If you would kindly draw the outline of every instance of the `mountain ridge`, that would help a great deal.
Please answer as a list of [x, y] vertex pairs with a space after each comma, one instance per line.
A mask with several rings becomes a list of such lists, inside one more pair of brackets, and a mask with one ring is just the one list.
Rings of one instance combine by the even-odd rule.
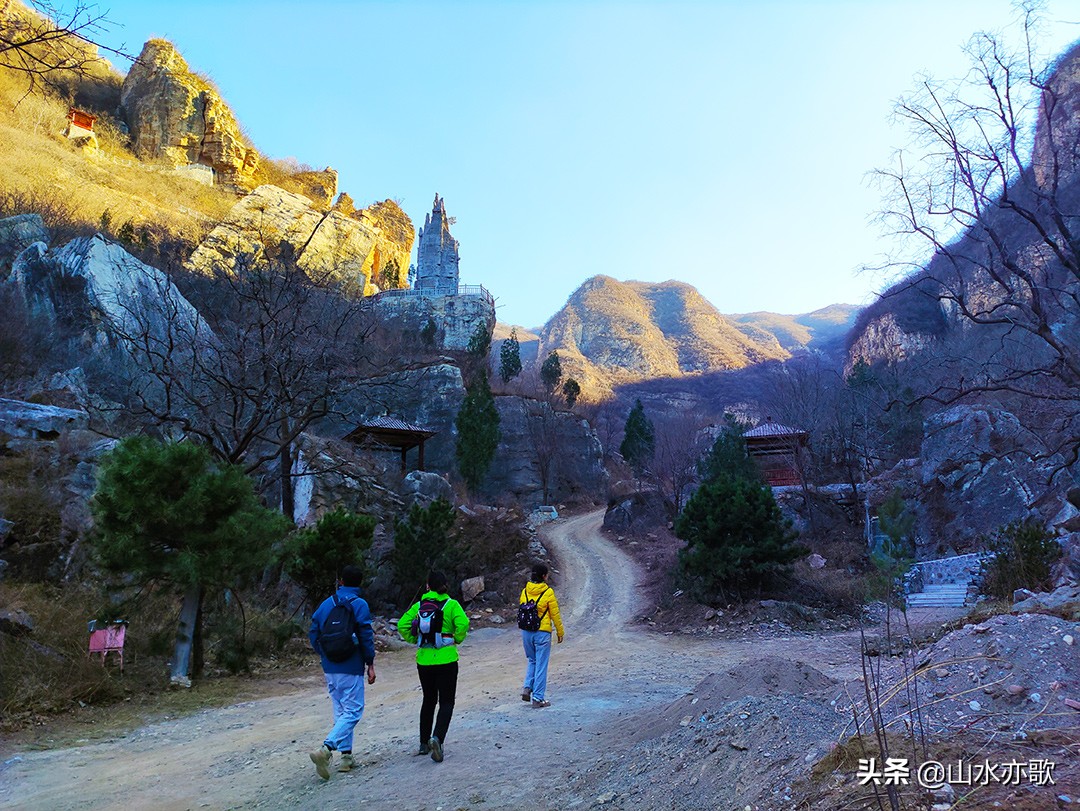
[[[742, 368], [765, 361], [788, 359], [794, 352], [840, 346], [860, 307], [837, 303], [805, 314], [787, 315], [766, 312], [724, 315], [691, 284], [671, 279], [663, 282], [621, 281], [602, 273], [584, 280], [560, 309], [537, 331], [537, 362], [558, 351], [565, 378], [574, 377], [582, 387], [584, 400], [606, 400], [618, 385], [654, 378], [676, 378]], [[519, 336], [528, 330], [519, 327]]]

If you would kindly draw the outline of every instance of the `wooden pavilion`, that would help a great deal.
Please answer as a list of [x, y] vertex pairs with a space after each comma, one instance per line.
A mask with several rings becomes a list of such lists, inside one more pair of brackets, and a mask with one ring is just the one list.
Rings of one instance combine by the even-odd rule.
[[765, 421], [744, 434], [747, 450], [757, 464], [763, 475], [767, 484], [772, 487], [798, 485], [802, 483], [799, 461], [799, 456], [808, 439], [807, 432], [774, 422], [770, 416]]
[[407, 474], [407, 455], [409, 450], [419, 447], [417, 470], [425, 470], [424, 453], [424, 442], [439, 432], [425, 427], [413, 425], [386, 415], [366, 420], [343, 438], [347, 441], [376, 450], [399, 450], [402, 476]]

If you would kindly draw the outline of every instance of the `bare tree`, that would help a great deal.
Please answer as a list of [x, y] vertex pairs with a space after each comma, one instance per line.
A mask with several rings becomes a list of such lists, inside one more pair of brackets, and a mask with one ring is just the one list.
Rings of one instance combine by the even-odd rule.
[[978, 332], [977, 340], [940, 340], [924, 370], [937, 376], [925, 396], [936, 403], [951, 404], [976, 396], [1054, 408], [1056, 416], [1036, 429], [1052, 450], [1065, 452], [1067, 463], [1075, 462], [1080, 450], [1080, 179], [1080, 122], [1075, 115], [1076, 90], [1069, 85], [1080, 58], [1080, 50], [1074, 48], [1056, 67], [1035, 56], [1032, 34], [1036, 21], [1029, 9], [1025, 17], [1023, 46], [1013, 51], [997, 35], [977, 34], [966, 47], [972, 67], [965, 79], [947, 84], [924, 80], [917, 93], [898, 102], [896, 114], [910, 125], [915, 138], [916, 156], [900, 152], [894, 166], [878, 173], [893, 196], [883, 217], [894, 234], [911, 237], [932, 249], [934, 255], [926, 267], [888, 292], [887, 297], [898, 300], [928, 297], [939, 304], [951, 333]]
[[551, 503], [552, 485], [558, 472], [558, 458], [561, 451], [557, 426], [557, 417], [551, 404], [543, 399], [531, 400], [522, 398], [529, 441], [540, 480], [544, 505]]
[[7, 4], [0, 14], [0, 67], [24, 76], [28, 82], [28, 91], [34, 89], [40, 81], [51, 85], [62, 74], [83, 75], [104, 62], [97, 51], [104, 51], [134, 62], [134, 57], [122, 50], [102, 45], [97, 38], [109, 28], [110, 22], [105, 12], [99, 12], [95, 4], [79, 1], [69, 11], [48, 0], [27, 0], [28, 9], [23, 9]]
[[680, 514], [689, 490], [697, 480], [697, 462], [708, 448], [711, 437], [702, 430], [707, 424], [707, 419], [699, 413], [693, 411], [673, 410], [657, 418], [655, 425], [655, 447], [651, 470], [660, 491], [673, 506], [675, 517]]
[[360, 303], [319, 285], [296, 268], [287, 244], [275, 255], [256, 261], [243, 256], [230, 268], [215, 268], [210, 276], [194, 283], [203, 312], [193, 312], [171, 286], [151, 302], [136, 302], [127, 307], [125, 323], [115, 328], [135, 358], [139, 371], [132, 377], [127, 401], [135, 413], [161, 427], [200, 438], [221, 460], [242, 465], [249, 474], [277, 468], [283, 512], [292, 515], [294, 449], [301, 434], [326, 417], [339, 413], [343, 396], [360, 382], [385, 371], [367, 350], [366, 343], [375, 326]]

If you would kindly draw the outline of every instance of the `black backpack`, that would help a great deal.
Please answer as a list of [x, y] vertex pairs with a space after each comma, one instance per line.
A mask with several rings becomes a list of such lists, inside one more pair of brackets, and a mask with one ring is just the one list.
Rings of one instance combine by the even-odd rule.
[[429, 597], [420, 601], [417, 616], [413, 623], [413, 629], [418, 641], [418, 647], [442, 648], [446, 643], [442, 640], [443, 618], [443, 610], [449, 599], [439, 602]]
[[546, 588], [536, 599], [531, 599], [519, 604], [518, 615], [518, 627], [523, 630], [530, 631], [538, 631], [540, 628], [542, 617], [538, 612], [538, 601], [551, 589]]
[[334, 605], [321, 625], [319, 637], [320, 648], [329, 661], [339, 663], [347, 661], [357, 651], [359, 626], [351, 603], [358, 598], [354, 595], [341, 601], [335, 593], [333, 597]]

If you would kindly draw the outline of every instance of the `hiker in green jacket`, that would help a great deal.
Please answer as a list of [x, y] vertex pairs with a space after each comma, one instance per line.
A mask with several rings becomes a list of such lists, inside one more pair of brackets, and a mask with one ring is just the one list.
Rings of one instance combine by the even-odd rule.
[[[447, 594], [447, 578], [442, 572], [432, 571], [427, 578], [427, 591], [398, 621], [398, 631], [407, 642], [417, 645], [416, 660], [423, 697], [420, 713], [420, 745], [417, 755], [429, 754], [434, 762], [443, 761], [443, 748], [454, 708], [458, 670], [458, 645], [464, 641], [469, 627], [469, 620], [462, 606]], [[435, 718], [436, 704], [439, 712]]]

